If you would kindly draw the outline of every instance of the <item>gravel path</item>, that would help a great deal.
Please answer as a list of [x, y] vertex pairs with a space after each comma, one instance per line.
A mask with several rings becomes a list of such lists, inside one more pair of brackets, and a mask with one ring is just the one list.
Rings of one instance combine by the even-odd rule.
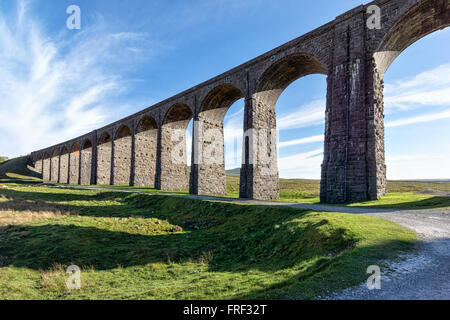
[[[181, 195], [172, 195], [174, 196], [205, 200], [211, 200], [260, 205], [281, 206], [322, 211], [362, 214], [381, 218], [395, 222], [417, 233], [419, 237], [417, 252], [404, 257], [400, 262], [388, 262], [389, 270], [381, 270], [381, 290], [368, 290], [365, 283], [358, 286], [346, 289], [341, 293], [331, 295], [325, 299], [338, 300], [342, 299], [373, 300], [414, 300], [431, 299], [435, 300], [450, 299], [450, 208], [417, 210], [372, 209], [305, 204], [298, 204], [237, 199], [203, 196]], [[77, 187], [87, 189], [105, 189], [92, 187]], [[116, 189], [106, 189], [110, 191], [120, 191]]]

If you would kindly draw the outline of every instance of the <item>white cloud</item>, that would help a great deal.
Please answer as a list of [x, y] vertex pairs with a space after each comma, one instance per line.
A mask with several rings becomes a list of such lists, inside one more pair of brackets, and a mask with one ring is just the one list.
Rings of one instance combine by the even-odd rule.
[[392, 121], [385, 124], [386, 128], [404, 126], [413, 124], [430, 122], [450, 118], [450, 109], [441, 112], [430, 114], [423, 114], [418, 116], [405, 118], [398, 120]]
[[279, 166], [280, 178], [293, 178], [316, 179], [320, 179], [320, 167], [322, 163], [323, 159], [323, 149], [317, 149], [312, 151], [304, 153], [300, 153], [295, 155], [284, 157], [280, 157], [278, 161]]
[[[144, 58], [126, 48], [148, 48], [150, 41], [145, 34], [128, 32], [120, 33], [109, 32], [108, 27], [99, 19], [98, 24], [90, 28], [84, 28], [79, 32], [65, 30], [59, 36], [49, 37], [40, 23], [27, 11], [28, 1], [18, 1], [17, 15], [8, 20], [0, 15], [0, 102], [0, 132], [2, 136], [0, 148], [2, 155], [15, 156], [67, 140], [88, 132], [126, 114], [126, 109], [141, 101], [132, 100], [122, 104], [121, 99], [130, 88], [130, 80], [123, 77], [133, 64], [129, 61], [137, 61]], [[145, 59], [154, 54], [153, 50], [145, 50]]]
[[319, 135], [315, 136], [299, 139], [283, 142], [278, 144], [280, 148], [285, 147], [294, 146], [299, 145], [312, 143], [319, 142], [323, 142], [324, 140], [324, 135]]
[[450, 151], [444, 150], [439, 154], [418, 154], [389, 156], [386, 158], [387, 174], [388, 179], [398, 180], [409, 179], [448, 179], [450, 176], [450, 168], [448, 160], [450, 157]]
[[409, 110], [419, 108], [426, 106], [450, 106], [450, 64], [444, 64], [434, 69], [423, 72], [408, 80], [404, 79], [399, 80], [386, 84], [384, 92], [385, 96], [384, 100], [387, 112], [392, 112], [397, 109], [404, 110]]
[[283, 130], [301, 128], [313, 126], [323, 124], [325, 120], [325, 112], [326, 100], [315, 100], [310, 103], [299, 108], [299, 110], [282, 116], [277, 119], [277, 127], [279, 130]]

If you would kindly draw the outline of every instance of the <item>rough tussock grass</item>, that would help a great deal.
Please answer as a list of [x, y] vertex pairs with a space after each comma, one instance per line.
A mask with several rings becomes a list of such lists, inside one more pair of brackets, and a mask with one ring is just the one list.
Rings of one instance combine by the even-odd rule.
[[[0, 193], [10, 201], [32, 203], [38, 199], [42, 206], [54, 207], [52, 212], [76, 213], [55, 218], [24, 221], [0, 229], [0, 253], [2, 264], [0, 271], [0, 298], [91, 299], [309, 299], [365, 281], [367, 267], [389, 258], [395, 258], [399, 252], [411, 249], [415, 239], [414, 234], [395, 224], [384, 220], [365, 216], [307, 211], [289, 208], [242, 205], [186, 199], [158, 195], [132, 194], [86, 190], [69, 190], [9, 184], [7, 189], [0, 189]], [[82, 268], [82, 290], [70, 291], [64, 285], [65, 269], [72, 263]], [[29, 208], [17, 205], [14, 213], [27, 215]]]

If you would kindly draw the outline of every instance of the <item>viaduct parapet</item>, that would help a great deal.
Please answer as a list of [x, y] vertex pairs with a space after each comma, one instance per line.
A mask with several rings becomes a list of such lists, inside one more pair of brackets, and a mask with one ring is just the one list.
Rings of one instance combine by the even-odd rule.
[[[240, 174], [240, 197], [267, 200], [279, 199], [279, 189], [277, 161], [275, 104], [283, 90], [296, 79], [312, 74], [327, 74], [327, 99], [325, 115], [325, 137], [321, 181], [321, 200], [324, 204], [375, 200], [386, 193], [386, 177], [384, 133], [383, 76], [390, 65], [403, 50], [419, 39], [450, 24], [450, 0], [380, 0], [358, 7], [339, 16], [333, 21], [216, 77], [130, 116], [77, 138], [31, 153], [31, 159], [44, 180], [62, 183], [81, 184], [152, 186], [162, 190], [190, 190], [190, 194], [219, 195], [226, 193], [226, 182], [224, 160], [223, 120], [228, 109], [237, 99], [245, 98], [244, 121], [243, 162]], [[189, 177], [186, 153], [185, 134], [189, 121], [194, 120], [191, 172]], [[369, 22], [375, 12], [373, 6], [377, 6], [381, 15], [379, 28], [372, 28]], [[212, 128], [218, 135], [207, 135]]]

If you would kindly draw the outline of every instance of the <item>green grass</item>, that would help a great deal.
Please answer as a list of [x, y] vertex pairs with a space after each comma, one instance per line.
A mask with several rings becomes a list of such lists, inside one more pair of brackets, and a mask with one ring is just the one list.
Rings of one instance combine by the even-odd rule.
[[[367, 216], [318, 212], [287, 208], [244, 205], [186, 199], [161, 195], [137, 194], [91, 190], [59, 189], [15, 183], [0, 183], [0, 295], [0, 299], [309, 299], [365, 281], [367, 266], [398, 257], [398, 253], [413, 248], [415, 234], [391, 222]], [[82, 268], [82, 289], [69, 291], [65, 287], [66, 267], [74, 263]]]
[[442, 197], [423, 194], [419, 194], [411, 192], [400, 192], [396, 193], [391, 193], [385, 196], [378, 200], [359, 203], [349, 204], [345, 206], [352, 207], [362, 207], [384, 209], [420, 209], [441, 208], [450, 207], [450, 197]]

